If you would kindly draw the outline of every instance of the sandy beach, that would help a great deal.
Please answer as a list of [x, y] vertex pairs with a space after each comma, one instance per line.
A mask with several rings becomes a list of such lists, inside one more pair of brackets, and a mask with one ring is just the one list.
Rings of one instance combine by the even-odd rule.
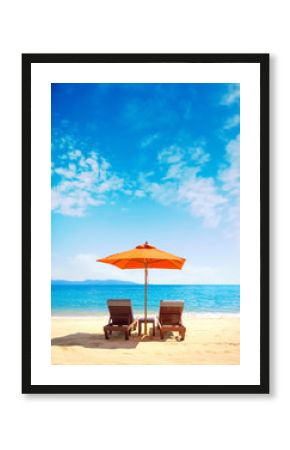
[[63, 317], [52, 317], [52, 345], [51, 360], [52, 364], [65, 365], [99, 365], [141, 365], [145, 364], [158, 365], [182, 364], [187, 365], [201, 364], [210, 365], [235, 365], [240, 364], [240, 316], [225, 316], [211, 317], [191, 316], [184, 316], [183, 322], [187, 329], [185, 340], [178, 342], [177, 333], [169, 333], [164, 340], [160, 340], [159, 331], [154, 338], [150, 327], [148, 336], [138, 336], [137, 332], [133, 332], [131, 337], [127, 342], [122, 334], [114, 333], [109, 340], [104, 340], [103, 327], [107, 322], [107, 317], [89, 317], [85, 318]]

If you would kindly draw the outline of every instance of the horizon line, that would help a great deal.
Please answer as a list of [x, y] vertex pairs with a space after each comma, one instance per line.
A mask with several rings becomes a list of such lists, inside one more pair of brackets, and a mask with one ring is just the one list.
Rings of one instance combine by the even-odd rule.
[[[126, 284], [126, 283], [138, 285], [143, 286], [143, 283], [136, 282], [134, 281], [126, 280], [104, 279], [106, 280], [96, 279], [73, 280], [69, 279], [51, 279], [51, 282], [62, 282], [75, 283], [73, 282], [83, 283], [91, 281], [92, 283], [101, 282], [103, 283], [108, 282], [114, 282], [114, 284]], [[178, 283], [167, 283], [169, 282], [162, 283], [164, 282], [157, 283], [152, 282], [148, 284], [148, 286], [153, 285], [166, 285], [170, 284], [175, 285], [240, 285], [240, 282], [211, 282], [205, 283], [207, 282]]]

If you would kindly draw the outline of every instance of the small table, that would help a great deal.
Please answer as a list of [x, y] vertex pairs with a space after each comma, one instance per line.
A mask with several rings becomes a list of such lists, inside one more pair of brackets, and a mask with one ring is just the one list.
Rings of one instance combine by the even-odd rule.
[[[139, 337], [141, 335], [141, 331], [142, 323], [145, 323], [145, 319], [146, 318], [142, 317], [138, 319], [138, 333]], [[153, 328], [153, 336], [155, 336], [155, 318], [151, 317], [147, 317], [147, 323], [151, 323]]]

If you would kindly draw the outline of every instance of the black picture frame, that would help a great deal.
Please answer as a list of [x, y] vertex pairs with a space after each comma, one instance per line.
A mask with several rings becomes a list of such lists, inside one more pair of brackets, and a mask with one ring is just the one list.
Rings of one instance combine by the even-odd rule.
[[[183, 394], [248, 394], [269, 393], [269, 58], [269, 54], [183, 54], [22, 54], [22, 61], [22, 393], [47, 394]], [[260, 65], [260, 249], [260, 384], [256, 385], [176, 385], [172, 386], [164, 385], [32, 385], [31, 380], [31, 67], [33, 63], [138, 63], [205, 63], [209, 64], [222, 63], [255, 63]]]

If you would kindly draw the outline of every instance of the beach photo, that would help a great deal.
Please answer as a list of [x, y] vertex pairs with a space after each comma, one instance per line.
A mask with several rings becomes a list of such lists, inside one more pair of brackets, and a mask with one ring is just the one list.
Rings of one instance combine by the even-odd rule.
[[29, 393], [145, 393], [269, 393], [269, 71], [269, 55], [257, 54], [23, 54], [23, 128], [22, 291], [22, 391]]
[[221, 365], [225, 366], [240, 365], [240, 83], [151, 83], [51, 83], [51, 362], [52, 366], [73, 365]]

